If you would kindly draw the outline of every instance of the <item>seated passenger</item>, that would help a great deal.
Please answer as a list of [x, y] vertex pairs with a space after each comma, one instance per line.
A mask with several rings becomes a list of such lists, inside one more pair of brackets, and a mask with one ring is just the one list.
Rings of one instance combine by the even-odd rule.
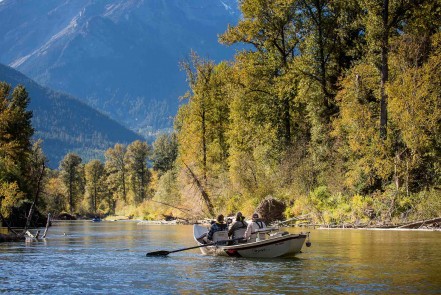
[[207, 236], [208, 240], [210, 240], [210, 242], [213, 238], [213, 234], [218, 231], [223, 231], [228, 229], [227, 225], [228, 224], [224, 223], [224, 217], [221, 213], [217, 218], [217, 221], [211, 225], [210, 229]]
[[259, 215], [256, 213], [255, 212], [252, 216], [252, 222], [248, 224], [247, 228], [245, 232], [244, 238], [247, 240], [252, 236], [250, 235], [257, 233], [259, 229], [262, 229], [266, 227], [266, 225], [263, 221], [259, 219]]
[[241, 212], [238, 212], [235, 220], [232, 224], [230, 228], [229, 227], [228, 236], [229, 236], [233, 238], [240, 238], [234, 236], [234, 232], [239, 229], [243, 228], [247, 228], [247, 222], [246, 222], [244, 217]]

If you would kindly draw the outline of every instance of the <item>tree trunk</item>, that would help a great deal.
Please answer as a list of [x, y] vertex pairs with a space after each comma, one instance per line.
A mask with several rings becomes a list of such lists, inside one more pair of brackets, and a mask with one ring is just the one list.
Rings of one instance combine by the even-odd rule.
[[388, 40], [389, 36], [389, 0], [383, 0], [383, 8], [382, 15], [383, 27], [381, 51], [381, 87], [380, 91], [381, 95], [380, 106], [380, 139], [386, 139], [387, 135], [387, 119], [388, 115], [387, 110], [388, 99], [385, 90], [386, 84], [388, 81], [388, 48], [389, 44]]
[[18, 233], [13, 230], [10, 226], [9, 224], [4, 217], [0, 211], [0, 218], [3, 224], [5, 224], [7, 227], [9, 232], [11, 232], [16, 235], [18, 235]]
[[206, 136], [206, 118], [204, 106], [203, 107], [201, 122], [202, 126], [202, 142], [203, 162], [203, 174], [204, 184], [208, 183], [207, 182], [207, 155]]
[[126, 190], [125, 175], [125, 170], [123, 167], [122, 172], [122, 180], [123, 194], [123, 198], [125, 204], [126, 201]]
[[30, 225], [36, 205], [37, 205], [41, 187], [41, 183], [44, 175], [45, 168], [45, 164], [43, 163], [42, 165], [40, 174], [38, 179], [36, 192], [35, 193], [34, 199], [28, 214], [25, 227], [23, 231], [24, 232], [26, 232]]
[[48, 213], [48, 216], [46, 225], [45, 230], [42, 237], [43, 239], [45, 238], [47, 234], [48, 228], [50, 226], [51, 222], [51, 215], [52, 214]]
[[202, 185], [197, 177], [189, 167], [184, 163], [184, 164], [192, 177], [197, 186], [199, 190], [208, 209], [210, 216], [213, 217], [215, 216], [214, 212], [214, 208], [211, 201], [209, 196]]

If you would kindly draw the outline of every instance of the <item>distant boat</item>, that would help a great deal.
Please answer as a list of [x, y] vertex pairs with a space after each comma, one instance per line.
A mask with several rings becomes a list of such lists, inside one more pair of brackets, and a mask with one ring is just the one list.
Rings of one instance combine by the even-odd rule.
[[101, 222], [102, 221], [101, 218], [97, 217], [96, 217], [91, 220], [94, 222]]
[[[291, 234], [287, 232], [279, 232], [269, 228], [264, 230], [260, 230], [257, 234], [261, 237], [255, 237], [249, 240], [244, 243], [232, 244], [233, 240], [228, 240], [227, 231], [215, 232], [213, 236], [213, 242], [205, 245], [203, 237], [208, 233], [208, 228], [198, 225], [194, 225], [194, 238], [203, 255], [226, 256], [256, 258], [272, 258], [286, 256], [292, 256], [301, 252], [302, 247], [305, 241], [308, 237], [310, 233]], [[306, 246], [310, 246], [309, 240]]]

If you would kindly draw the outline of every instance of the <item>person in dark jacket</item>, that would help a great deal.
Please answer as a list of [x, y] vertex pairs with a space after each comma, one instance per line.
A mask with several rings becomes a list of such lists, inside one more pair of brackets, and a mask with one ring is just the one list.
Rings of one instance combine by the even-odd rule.
[[212, 240], [213, 236], [214, 233], [218, 231], [223, 231], [228, 229], [228, 227], [226, 223], [224, 221], [224, 217], [221, 213], [220, 216], [219, 214], [215, 223], [211, 225], [210, 229], [207, 236], [208, 240]]
[[234, 237], [234, 232], [239, 229], [242, 228], [247, 228], [247, 222], [245, 221], [245, 217], [243, 216], [241, 212], [238, 212], [235, 220], [232, 224], [228, 232], [228, 236], [233, 236], [234, 239], [238, 237]]

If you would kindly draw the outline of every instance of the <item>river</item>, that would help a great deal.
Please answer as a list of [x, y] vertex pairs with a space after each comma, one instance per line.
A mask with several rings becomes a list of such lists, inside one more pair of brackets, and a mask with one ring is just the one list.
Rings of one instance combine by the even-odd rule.
[[[312, 246], [294, 258], [262, 259], [252, 259], [202, 256], [199, 249], [173, 253], [166, 257], [145, 257], [147, 252], [159, 250], [171, 250], [194, 246], [192, 235], [192, 226], [180, 225], [140, 225], [132, 221], [102, 222], [96, 223], [89, 221], [73, 221], [69, 222], [54, 222], [45, 241], [0, 243], [0, 293], [5, 294], [294, 294], [441, 294], [441, 232], [353, 230], [310, 230]], [[298, 232], [302, 229], [288, 228], [289, 232]]]

